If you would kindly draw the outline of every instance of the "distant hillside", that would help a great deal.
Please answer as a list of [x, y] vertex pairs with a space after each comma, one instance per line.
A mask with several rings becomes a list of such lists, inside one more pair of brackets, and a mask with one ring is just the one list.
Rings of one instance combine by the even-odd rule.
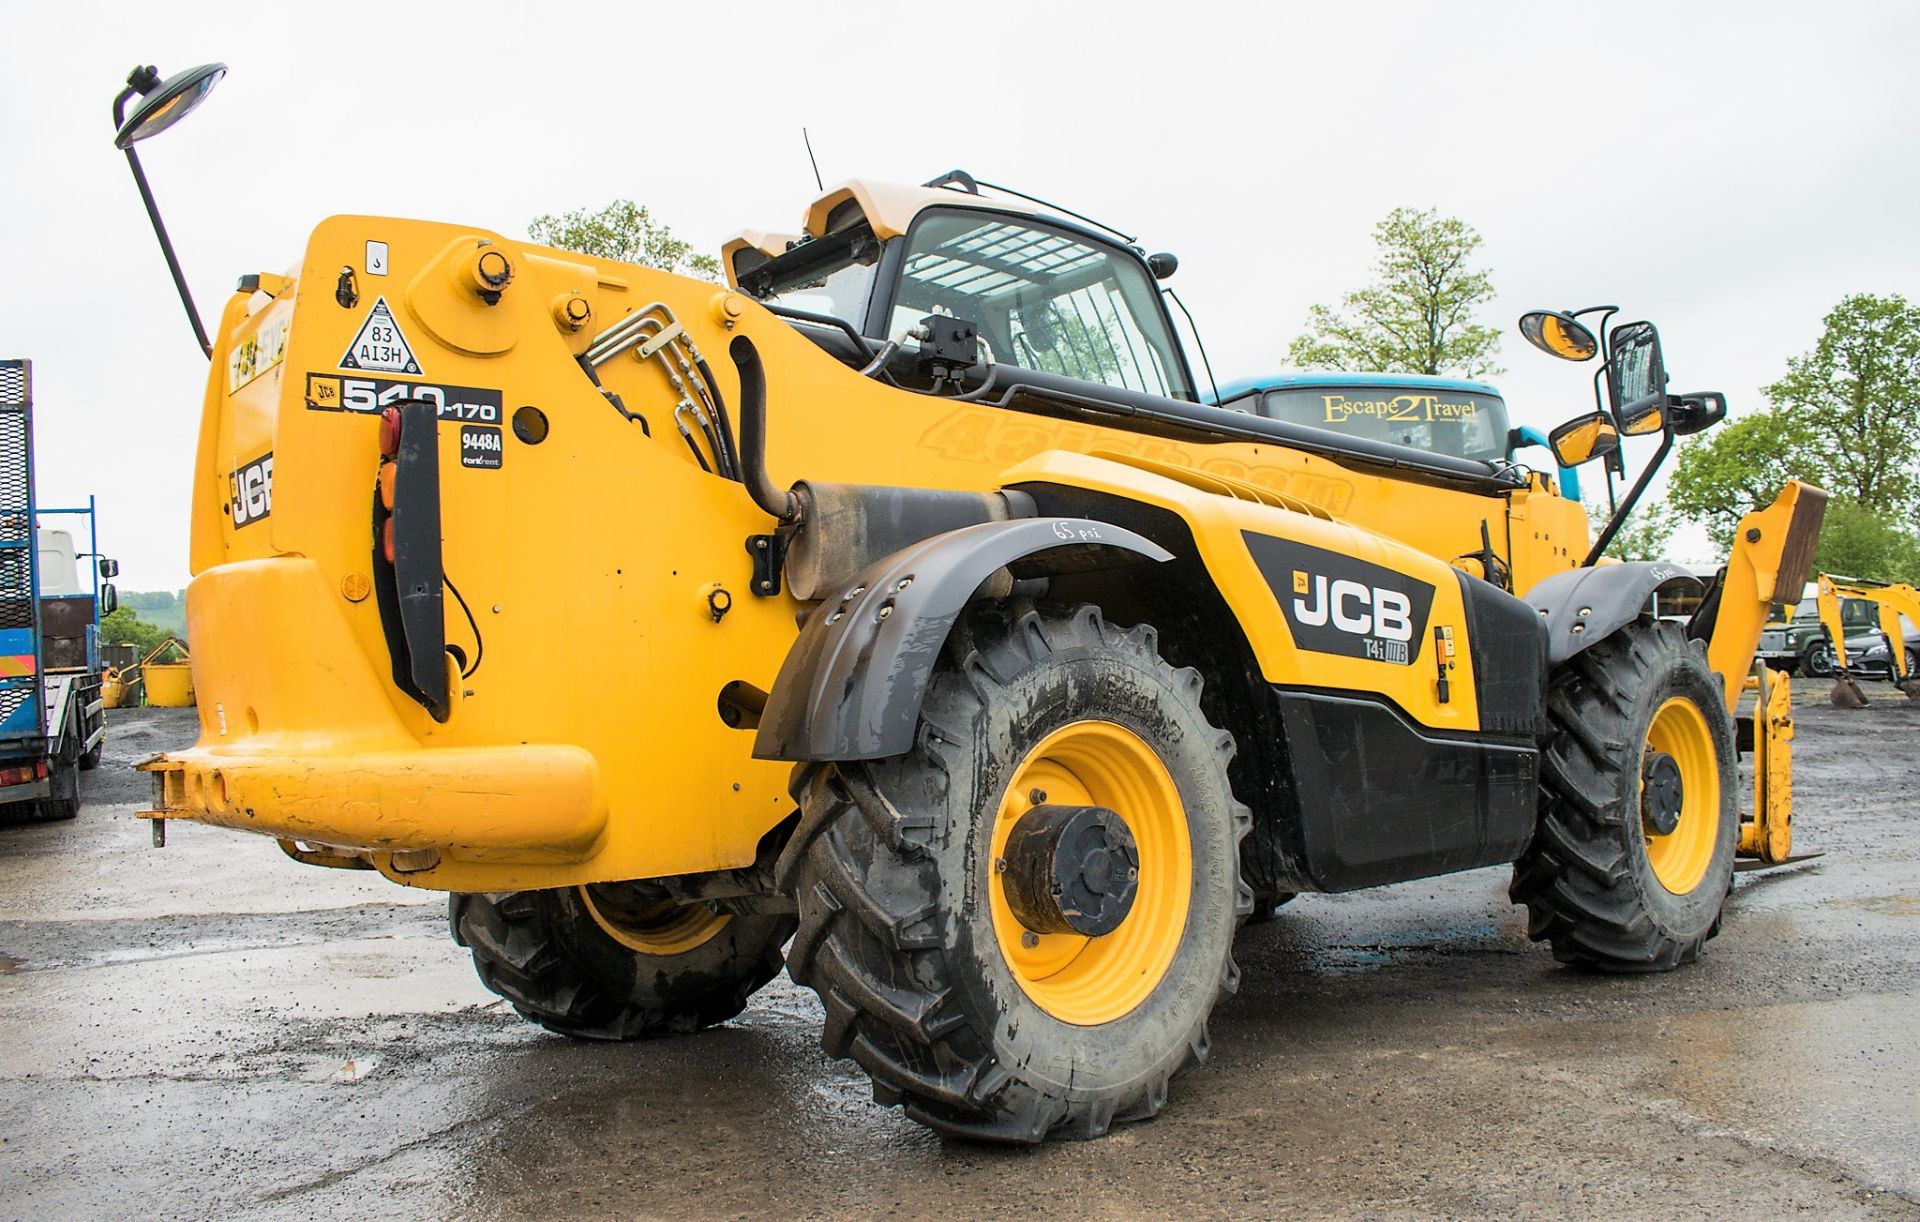
[[184, 591], [172, 592], [168, 591], [146, 592], [122, 591], [119, 595], [120, 605], [134, 611], [141, 619], [158, 627], [167, 633], [185, 637], [184, 609]]

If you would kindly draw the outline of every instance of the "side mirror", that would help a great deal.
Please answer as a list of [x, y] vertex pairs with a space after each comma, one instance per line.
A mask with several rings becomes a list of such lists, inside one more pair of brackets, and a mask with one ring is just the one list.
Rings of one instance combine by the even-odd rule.
[[100, 577], [104, 580], [110, 580], [117, 577], [120, 568], [116, 559], [104, 558], [98, 561], [98, 569]]
[[1576, 362], [1588, 361], [1598, 352], [1599, 344], [1591, 331], [1566, 312], [1532, 311], [1522, 316], [1518, 324], [1523, 337], [1536, 348], [1558, 358]]
[[99, 594], [100, 602], [100, 612], [103, 616], [112, 614], [119, 606], [116, 587], [111, 584], [106, 584], [101, 586]]
[[1561, 424], [1548, 435], [1548, 444], [1560, 466], [1571, 468], [1612, 453], [1619, 448], [1619, 434], [1613, 423], [1604, 413], [1594, 412]]
[[1175, 255], [1165, 252], [1159, 252], [1147, 256], [1147, 264], [1156, 280], [1166, 280], [1174, 274], [1179, 265], [1179, 260]]
[[1725, 396], [1719, 392], [1694, 392], [1689, 394], [1671, 396], [1669, 406], [1669, 413], [1675, 433], [1682, 436], [1700, 432], [1722, 421], [1727, 411]]
[[1641, 436], [1661, 433], [1667, 427], [1667, 395], [1656, 393], [1629, 403], [1618, 410], [1620, 430], [1624, 435]]
[[161, 81], [153, 67], [137, 68], [128, 80], [129, 89], [144, 96], [142, 102], [117, 130], [114, 140], [116, 148], [125, 151], [133, 144], [158, 134], [182, 119], [202, 102], [227, 71], [226, 64], [216, 63], [190, 68]]
[[1633, 435], [1657, 431], [1664, 426], [1664, 412], [1653, 428], [1636, 429], [1629, 427], [1629, 408], [1640, 408], [1640, 416], [1646, 415], [1642, 401], [1654, 396], [1665, 397], [1666, 377], [1659, 337], [1651, 322], [1637, 322], [1614, 327], [1608, 338], [1609, 347], [1607, 373], [1611, 407], [1623, 431]]

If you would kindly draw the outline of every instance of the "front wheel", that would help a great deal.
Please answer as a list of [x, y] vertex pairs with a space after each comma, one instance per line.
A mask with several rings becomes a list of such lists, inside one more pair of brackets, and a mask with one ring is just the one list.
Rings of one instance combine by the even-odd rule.
[[529, 1020], [558, 1033], [582, 1039], [619, 1040], [694, 1031], [732, 1018], [744, 1009], [749, 997], [773, 978], [782, 966], [781, 948], [794, 930], [790, 916], [719, 914], [703, 904], [682, 904], [663, 899], [634, 884], [615, 883], [551, 890], [450, 896], [450, 922], [455, 942], [470, 950], [479, 979]]
[[1830, 642], [1824, 639], [1817, 639], [1809, 644], [1803, 653], [1801, 670], [1806, 675], [1817, 678], [1829, 677], [1834, 673], [1835, 665], [1834, 652]]
[[1634, 624], [1558, 667], [1549, 680], [1550, 735], [1542, 755], [1540, 814], [1534, 840], [1514, 868], [1510, 895], [1529, 909], [1529, 937], [1549, 941], [1561, 962], [1607, 971], [1638, 972], [1665, 970], [1693, 960], [1716, 932], [1731, 883], [1737, 838], [1734, 734], [1720, 682], [1678, 625]]
[[819, 993], [826, 1012], [825, 1050], [855, 1060], [873, 1081], [874, 1098], [947, 1135], [1032, 1144], [1052, 1136], [1097, 1138], [1113, 1123], [1151, 1117], [1165, 1104], [1170, 1078], [1207, 1057], [1207, 1021], [1217, 999], [1238, 983], [1231, 952], [1235, 927], [1252, 902], [1239, 877], [1239, 844], [1252, 822], [1226, 781], [1234, 740], [1200, 711], [1201, 677], [1160, 660], [1152, 628], [1116, 629], [1093, 608], [984, 607], [963, 619], [930, 681], [913, 751], [889, 760], [800, 766], [794, 780], [804, 819], [781, 867], [800, 908], [789, 973]]

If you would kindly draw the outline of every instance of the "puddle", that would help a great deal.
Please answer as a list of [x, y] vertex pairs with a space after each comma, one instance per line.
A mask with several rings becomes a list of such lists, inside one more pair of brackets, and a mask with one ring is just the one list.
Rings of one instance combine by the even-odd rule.
[[[1829, 901], [1832, 906], [1864, 909], [1871, 912], [1900, 916], [1920, 916], [1920, 897], [1896, 895], [1837, 898]], [[0, 956], [0, 964], [4, 964], [4, 956]]]

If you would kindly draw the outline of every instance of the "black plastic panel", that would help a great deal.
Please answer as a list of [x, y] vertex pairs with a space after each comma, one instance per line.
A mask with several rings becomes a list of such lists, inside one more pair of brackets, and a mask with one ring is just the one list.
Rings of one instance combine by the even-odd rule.
[[1468, 645], [1475, 682], [1480, 727], [1484, 733], [1535, 736], [1545, 733], [1545, 706], [1547, 631], [1543, 618], [1532, 606], [1485, 581], [1460, 572], [1459, 582], [1467, 615]]
[[1532, 743], [1509, 739], [1437, 737], [1421, 730], [1387, 703], [1347, 695], [1280, 688], [1276, 693], [1294, 775], [1305, 882], [1321, 891], [1344, 891], [1507, 862], [1519, 857], [1533, 833], [1539, 756]]

